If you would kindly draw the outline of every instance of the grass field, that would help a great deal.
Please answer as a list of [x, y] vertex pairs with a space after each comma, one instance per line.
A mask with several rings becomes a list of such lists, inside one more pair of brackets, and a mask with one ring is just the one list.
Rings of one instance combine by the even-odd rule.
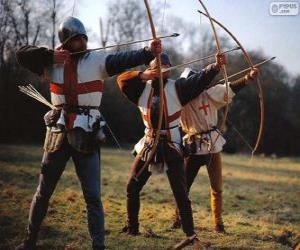
[[[200, 239], [211, 242], [211, 249], [291, 249], [300, 238], [300, 160], [285, 158], [279, 159], [257, 158], [250, 165], [248, 157], [224, 155], [224, 220], [227, 231], [226, 235], [217, 235], [212, 233], [210, 223], [209, 188], [208, 179], [205, 168], [201, 169], [191, 192], [191, 196], [196, 227]], [[179, 230], [170, 230], [174, 208], [174, 202], [166, 176], [152, 176], [142, 193], [141, 222], [141, 236], [129, 237], [119, 233], [126, 220], [125, 188], [130, 166], [133, 160], [128, 151], [119, 151], [111, 149], [102, 149], [102, 196], [106, 217], [106, 242], [109, 249], [166, 249], [182, 239], [185, 235]], [[38, 181], [42, 151], [40, 147], [34, 146], [7, 146], [1, 145], [0, 153], [0, 249], [13, 249], [24, 238], [29, 206]], [[81, 190], [71, 161], [67, 167], [51, 200], [48, 215], [43, 224], [38, 245], [39, 249], [90, 249], [90, 241], [87, 229], [85, 207]]]

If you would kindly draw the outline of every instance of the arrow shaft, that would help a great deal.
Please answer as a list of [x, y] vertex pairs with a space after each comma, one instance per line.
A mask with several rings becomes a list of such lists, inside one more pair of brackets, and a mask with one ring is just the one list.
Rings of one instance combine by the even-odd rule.
[[[150, 41], [154, 39], [152, 38], [148, 38], [150, 39], [146, 39], [140, 40], [124, 43], [102, 47], [81, 51], [70, 53], [72, 55], [76, 55], [93, 51], [109, 49], [111, 48], [118, 47], [126, 46], [135, 44]], [[167, 38], [176, 37], [180, 35], [176, 33], [174, 33], [170, 35], [160, 36], [156, 38], [159, 39], [163, 39]]]
[[[253, 68], [252, 67], [248, 67], [250, 68], [247, 68], [232, 75], [228, 76], [228, 79], [230, 79], [236, 76], [249, 71]], [[259, 67], [266, 63], [275, 59], [275, 57], [273, 57], [268, 59], [267, 59], [261, 62], [254, 65], [253, 67]], [[226, 80], [222, 79], [221, 80], [217, 82], [217, 84], [222, 83]]]
[[[215, 54], [211, 54], [211, 55], [206, 56], [202, 58], [193, 60], [182, 64], [178, 65], [168, 68], [162, 70], [163, 74], [164, 73], [168, 71], [175, 70], [175, 69], [183, 67], [187, 65], [195, 63], [201, 61], [211, 58], [215, 56]], [[224, 54], [232, 52], [240, 49], [240, 47], [238, 47], [222, 52]]]

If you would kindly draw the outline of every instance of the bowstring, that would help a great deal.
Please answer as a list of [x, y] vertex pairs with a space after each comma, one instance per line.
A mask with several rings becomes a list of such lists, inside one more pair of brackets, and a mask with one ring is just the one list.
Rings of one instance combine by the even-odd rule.
[[74, 0], [73, 3], [72, 11], [72, 15], [70, 16], [74, 16], [74, 13], [76, 4], [76, 0]]
[[[213, 155], [214, 154], [210, 152], [214, 149], [212, 148], [211, 147], [208, 151], [209, 159], [206, 163], [207, 168], [209, 168], [212, 162]], [[201, 44], [199, 52], [201, 58], [202, 57], [204, 48], [203, 47], [204, 42], [201, 42], [202, 46]], [[202, 24], [202, 17], [200, 14], [199, 19], [200, 30], [199, 32], [201, 38], [201, 36]], [[201, 68], [201, 63], [199, 63], [200, 65]], [[213, 147], [215, 146], [213, 145], [212, 145]]]
[[164, 25], [165, 21], [165, 16], [166, 8], [167, 0], [165, 0], [164, 3], [163, 13], [162, 18], [161, 28], [162, 26], [161, 30], [162, 28], [162, 35], [165, 29]]
[[227, 122], [237, 134], [244, 143], [251, 151], [252, 153], [253, 149], [252, 146], [250, 144], [245, 138], [240, 131], [236, 128], [231, 120], [227, 118]]
[[[201, 38], [202, 21], [202, 16], [200, 15], [199, 20], [200, 32], [199, 33]], [[199, 52], [200, 56], [200, 59], [202, 57], [203, 53], [203, 45], [201, 45], [200, 48]], [[203, 44], [205, 43], [200, 43]], [[201, 64], [200, 62], [199, 64]]]

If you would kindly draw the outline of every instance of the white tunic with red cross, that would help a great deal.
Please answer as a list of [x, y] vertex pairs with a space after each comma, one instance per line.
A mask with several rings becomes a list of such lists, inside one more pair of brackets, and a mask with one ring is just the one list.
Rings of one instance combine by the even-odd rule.
[[[169, 144], [179, 152], [181, 151], [182, 140], [179, 128], [180, 121], [180, 117], [182, 106], [179, 100], [176, 89], [174, 80], [168, 80], [164, 88], [164, 117], [167, 129], [161, 131], [166, 133]], [[145, 145], [146, 135], [151, 131], [152, 127], [150, 116], [151, 107], [154, 89], [153, 90], [151, 81], [148, 81], [138, 102], [138, 106], [142, 115], [143, 120], [145, 127], [145, 136], [135, 145], [135, 149], [137, 153], [141, 152]]]
[[[183, 131], [187, 134], [185, 137], [187, 140], [194, 135], [200, 135], [205, 143], [201, 143], [197, 149], [196, 154], [200, 154], [217, 153], [222, 151], [225, 140], [218, 130], [213, 130], [216, 128], [218, 120], [218, 110], [227, 104], [226, 99], [227, 93], [225, 85], [217, 84], [219, 85], [214, 86], [203, 92], [196, 98], [191, 101], [183, 107], [181, 115], [181, 124]], [[233, 97], [234, 97], [234, 93], [229, 86], [228, 100], [229, 104], [231, 102]], [[209, 149], [211, 145], [213, 148]]]
[[[101, 51], [94, 51], [84, 55], [78, 60], [71, 59], [71, 61], [64, 64], [58, 64], [54, 65], [49, 69], [49, 73], [51, 80], [50, 86], [51, 100], [52, 104], [58, 107], [66, 104], [73, 107], [82, 106], [100, 107], [104, 85], [103, 84], [103, 80], [108, 77], [105, 65], [106, 57], [106, 53]], [[57, 123], [64, 126], [68, 129], [70, 129], [78, 127], [83, 129], [88, 132], [92, 131], [93, 124], [100, 118], [100, 112], [96, 109], [91, 109], [89, 114], [70, 113], [66, 114], [62, 113]]]

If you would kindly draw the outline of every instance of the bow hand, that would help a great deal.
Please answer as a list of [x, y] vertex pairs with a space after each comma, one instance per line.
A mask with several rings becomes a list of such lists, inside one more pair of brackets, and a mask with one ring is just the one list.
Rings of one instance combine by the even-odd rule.
[[157, 57], [158, 55], [162, 53], [162, 47], [161, 40], [159, 39], [153, 39], [150, 44], [150, 50], [153, 55], [153, 56]]
[[226, 57], [224, 53], [218, 53], [215, 55], [215, 59], [216, 61], [214, 65], [216, 69], [217, 68], [219, 71], [225, 64], [226, 66], [227, 60], [226, 62]]

